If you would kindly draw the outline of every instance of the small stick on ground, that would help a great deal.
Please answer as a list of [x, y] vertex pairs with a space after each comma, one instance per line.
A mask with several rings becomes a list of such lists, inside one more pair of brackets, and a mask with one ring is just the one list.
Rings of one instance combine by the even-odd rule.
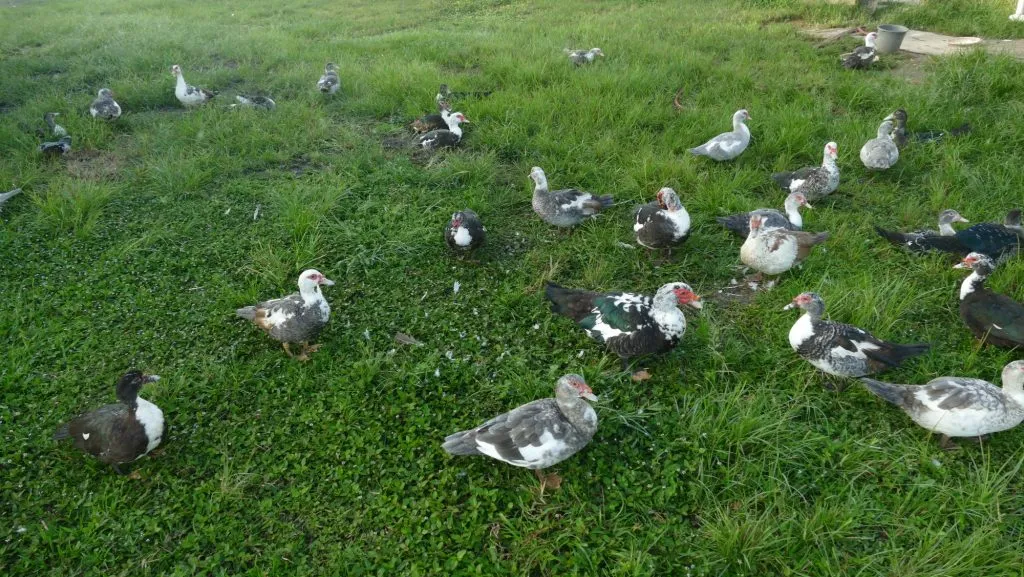
[[680, 99], [683, 94], [685, 87], [681, 87], [675, 94], [673, 100], [673, 108], [678, 111], [680, 111], [684, 108], [680, 100]]

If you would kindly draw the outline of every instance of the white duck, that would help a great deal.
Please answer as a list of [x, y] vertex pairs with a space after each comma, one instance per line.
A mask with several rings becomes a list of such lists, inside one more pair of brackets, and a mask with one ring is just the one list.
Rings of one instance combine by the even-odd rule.
[[902, 409], [916, 424], [941, 435], [941, 443], [944, 448], [955, 448], [949, 437], [978, 437], [1010, 429], [1024, 421], [1024, 361], [1018, 360], [1006, 365], [1002, 371], [1002, 389], [982, 379], [945, 376], [934, 379], [922, 386], [892, 384], [867, 378], [860, 379], [871, 392]]
[[751, 118], [749, 114], [744, 108], [734, 113], [732, 118], [733, 130], [716, 136], [700, 146], [688, 150], [693, 154], [699, 156], [706, 156], [717, 161], [725, 161], [735, 159], [746, 149], [749, 144], [751, 133], [745, 122]]
[[867, 141], [860, 150], [860, 158], [865, 167], [876, 170], [885, 170], [892, 167], [899, 160], [899, 150], [892, 138], [891, 134], [893, 126], [892, 117], [888, 116], [881, 124], [878, 129], [876, 138]]
[[216, 96], [216, 93], [187, 84], [183, 76], [180, 66], [176, 64], [171, 67], [172, 72], [176, 78], [175, 95], [180, 102], [188, 107], [200, 105], [205, 103]]

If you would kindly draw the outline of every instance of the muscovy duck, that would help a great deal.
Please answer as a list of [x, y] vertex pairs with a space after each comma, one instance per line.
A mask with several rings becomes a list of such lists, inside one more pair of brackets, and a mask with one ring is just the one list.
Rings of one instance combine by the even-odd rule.
[[598, 213], [612, 205], [614, 199], [609, 195], [603, 195], [599, 196], [575, 189], [567, 189], [550, 191], [544, 171], [539, 167], [533, 167], [529, 176], [535, 184], [532, 202], [533, 209], [545, 222], [560, 227], [572, 227], [591, 217], [595, 217]]
[[0, 211], [6, 202], [15, 196], [23, 192], [21, 188], [17, 188], [6, 193], [0, 193]]
[[802, 229], [803, 222], [799, 209], [803, 207], [810, 209], [814, 208], [807, 201], [806, 197], [800, 191], [788, 194], [784, 204], [785, 214], [775, 209], [759, 209], [749, 212], [735, 214], [723, 217], [717, 217], [716, 220], [731, 232], [745, 238], [749, 235], [751, 217], [755, 215], [762, 217], [761, 227], [766, 229], [779, 228], [798, 231]]
[[317, 88], [321, 93], [330, 94], [336, 93], [340, 87], [340, 79], [337, 70], [337, 66], [333, 63], [329, 62], [325, 66], [324, 72], [317, 83]]
[[815, 293], [800, 293], [783, 310], [798, 308], [805, 311], [789, 331], [789, 341], [792, 348], [813, 366], [828, 374], [843, 377], [862, 377], [899, 366], [904, 360], [925, 353], [931, 346], [927, 344], [917, 344], [905, 345], [886, 342], [878, 339], [866, 331], [853, 326], [822, 319], [826, 307], [820, 296]]
[[183, 76], [181, 67], [176, 64], [171, 67], [172, 73], [176, 78], [175, 95], [180, 102], [187, 107], [195, 106], [203, 104], [216, 96], [216, 93], [208, 90], [187, 84]]
[[103, 88], [98, 91], [98, 96], [91, 104], [89, 109], [90, 115], [94, 118], [98, 118], [104, 120], [115, 120], [120, 116], [122, 111], [120, 106], [114, 99], [111, 90], [107, 88]]
[[969, 123], [965, 123], [958, 127], [947, 131], [939, 130], [921, 131], [912, 133], [908, 131], [907, 124], [908, 117], [906, 111], [902, 108], [897, 110], [891, 115], [894, 122], [894, 127], [891, 135], [895, 144], [900, 149], [904, 148], [911, 140], [918, 142], [936, 142], [948, 136], [958, 136], [970, 132], [972, 127]]
[[755, 213], [749, 220], [749, 233], [740, 250], [740, 258], [743, 263], [762, 274], [777, 275], [787, 271], [807, 258], [813, 247], [826, 241], [829, 237], [829, 232], [810, 233], [782, 228], [768, 228], [763, 225], [764, 217]]
[[911, 252], [924, 252], [930, 250], [929, 246], [921, 241], [926, 237], [942, 236], [947, 237], [955, 236], [957, 232], [952, 225], [957, 222], [970, 222], [953, 209], [947, 209], [939, 212], [938, 223], [938, 231], [927, 229], [922, 229], [907, 233], [902, 233], [890, 231], [875, 226], [876, 232], [894, 244], [906, 246]]
[[639, 207], [636, 212], [636, 220], [633, 228], [639, 245], [653, 250], [666, 249], [670, 255], [673, 246], [680, 244], [688, 239], [690, 230], [690, 217], [678, 196], [672, 188], [664, 187], [657, 192], [657, 201]]
[[875, 41], [877, 38], [877, 32], [870, 32], [865, 35], [864, 46], [857, 47], [853, 52], [840, 55], [843, 66], [848, 69], [866, 69], [879, 59], [875, 47]]
[[955, 268], [968, 268], [973, 271], [962, 283], [960, 291], [960, 302], [959, 309], [961, 318], [976, 337], [986, 343], [1005, 348], [1024, 347], [1024, 305], [1006, 296], [992, 291], [984, 286], [986, 280], [996, 267], [992, 259], [982, 253], [969, 253]]
[[471, 253], [484, 243], [486, 235], [486, 229], [475, 212], [469, 209], [454, 213], [445, 228], [445, 239], [448, 247], [454, 251]]
[[57, 156], [66, 154], [72, 150], [72, 137], [68, 135], [61, 137], [57, 142], [43, 142], [37, 149], [46, 156]]
[[860, 150], [860, 159], [866, 168], [876, 170], [885, 170], [892, 167], [899, 159], [899, 150], [893, 140], [891, 135], [893, 124], [891, 116], [882, 121], [878, 129], [876, 138], [867, 141]]
[[783, 172], [772, 174], [772, 179], [783, 188], [790, 191], [803, 193], [808, 201], [812, 201], [825, 197], [836, 190], [840, 181], [840, 172], [836, 162], [837, 156], [837, 146], [835, 142], [830, 142], [825, 145], [822, 165], [817, 167], [805, 167], [793, 172]]
[[[949, 235], [927, 235], [915, 236], [886, 230], [876, 226], [878, 234], [893, 244], [905, 246], [913, 252], [924, 252], [930, 250], [936, 250], [964, 256], [972, 251], [987, 255], [999, 264], [1003, 262], [1018, 252], [1024, 240], [1024, 230], [1021, 226], [1021, 211], [1016, 209], [1008, 212], [1003, 224], [993, 223], [979, 223]], [[940, 231], [944, 229], [940, 221]]]
[[597, 56], [605, 57], [605, 55], [601, 49], [596, 47], [588, 50], [584, 50], [564, 49], [564, 52], [572, 63], [577, 67], [594, 62]]
[[463, 132], [460, 124], [470, 122], [461, 112], [456, 112], [446, 116], [448, 125], [448, 129], [434, 130], [416, 137], [416, 145], [421, 148], [429, 150], [435, 150], [443, 148], [451, 148], [457, 146], [461, 141]]
[[695, 156], [706, 156], [717, 161], [728, 161], [736, 158], [746, 149], [749, 144], [751, 133], [745, 122], [751, 118], [746, 110], [741, 109], [733, 114], [733, 130], [716, 136], [700, 146], [688, 150]]
[[[307, 269], [301, 274], [298, 280], [299, 292], [285, 297], [262, 302], [257, 305], [236, 309], [237, 316], [251, 321], [266, 332], [270, 337], [282, 343], [285, 353], [302, 361], [309, 360], [308, 354], [317, 351], [321, 345], [308, 345], [309, 341], [314, 340], [326, 326], [330, 315], [330, 306], [320, 290], [321, 285], [332, 286], [336, 284], [314, 269]], [[302, 349], [297, 357], [290, 351], [290, 344], [302, 344]]]
[[584, 290], [566, 288], [550, 282], [546, 284], [545, 294], [554, 313], [571, 318], [592, 338], [620, 357], [624, 371], [628, 368], [629, 361], [632, 357], [667, 352], [676, 346], [686, 330], [686, 320], [679, 306], [684, 305], [697, 309], [703, 308], [701, 300], [685, 282], [675, 282], [662, 285], [653, 297], [625, 292], [600, 293]]
[[447, 436], [441, 447], [448, 453], [456, 456], [483, 455], [516, 466], [533, 470], [540, 481], [542, 491], [546, 486], [557, 490], [562, 480], [557, 474], [544, 475], [543, 470], [564, 461], [584, 448], [593, 438], [598, 426], [597, 414], [587, 401], [596, 402], [598, 398], [580, 375], [568, 374], [561, 377], [555, 385], [555, 397], [533, 401], [487, 421], [480, 426]]
[[125, 474], [119, 465], [137, 460], [154, 449], [160, 444], [164, 430], [164, 413], [154, 404], [137, 395], [144, 384], [159, 381], [158, 375], [148, 375], [136, 370], [131, 370], [119, 378], [116, 387], [116, 395], [119, 403], [110, 404], [80, 415], [58, 428], [53, 435], [54, 440], [70, 439], [75, 447], [94, 456], [101, 462], [110, 465], [118, 474]]
[[950, 437], [978, 437], [1014, 428], [1024, 420], [1024, 361], [1018, 360], [1007, 364], [1002, 371], [1002, 388], [981, 379], [947, 376], [936, 378], [921, 386], [892, 384], [867, 378], [860, 378], [869, 391], [900, 408], [916, 423], [924, 428], [941, 435], [941, 447], [948, 449], [957, 448], [951, 441]]
[[[276, 103], [270, 98], [265, 96], [251, 95], [236, 95], [237, 106], [247, 108], [251, 108], [269, 111], [276, 109]], [[236, 105], [232, 103], [231, 107], [235, 107]]]
[[62, 126], [55, 122], [55, 117], [60, 115], [60, 113], [54, 112], [49, 112], [44, 114], [44, 121], [50, 129], [53, 135], [59, 137], [67, 136], [68, 134], [67, 130]]

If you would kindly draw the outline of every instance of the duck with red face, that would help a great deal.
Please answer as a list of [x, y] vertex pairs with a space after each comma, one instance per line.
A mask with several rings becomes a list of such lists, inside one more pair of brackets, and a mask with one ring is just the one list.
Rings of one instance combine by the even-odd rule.
[[[334, 286], [334, 282], [315, 269], [308, 269], [301, 274], [298, 280], [299, 292], [288, 296], [263, 302], [256, 305], [242, 308], [236, 310], [237, 316], [251, 321], [266, 332], [270, 337], [280, 342], [288, 355], [296, 358], [300, 361], [308, 361], [308, 354], [319, 349], [320, 345], [309, 345], [322, 331], [326, 327], [330, 314], [330, 306], [321, 291], [320, 286]], [[298, 356], [294, 355], [290, 349], [290, 344], [299, 344], [303, 347]]]

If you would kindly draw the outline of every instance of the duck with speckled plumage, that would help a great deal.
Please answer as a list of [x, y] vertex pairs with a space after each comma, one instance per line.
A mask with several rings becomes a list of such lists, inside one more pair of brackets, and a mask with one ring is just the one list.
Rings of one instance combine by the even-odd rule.
[[535, 185], [532, 202], [533, 211], [546, 222], [557, 227], [573, 227], [596, 215], [613, 204], [613, 198], [609, 195], [597, 195], [576, 189], [566, 189], [551, 191], [549, 187], [545, 172], [539, 167], [534, 166], [531, 170], [529, 176]]
[[638, 244], [652, 250], [662, 250], [667, 251], [666, 257], [670, 256], [672, 248], [683, 243], [689, 238], [691, 222], [689, 215], [675, 191], [671, 188], [665, 187], [658, 191], [656, 201], [642, 206], [637, 209], [635, 222], [633, 227]]
[[215, 97], [216, 93], [208, 90], [190, 85], [184, 79], [181, 67], [176, 64], [171, 67], [172, 74], [176, 77], [175, 97], [186, 107], [192, 107], [204, 104]]
[[111, 121], [119, 118], [122, 112], [120, 105], [114, 99], [112, 91], [107, 88], [101, 88], [98, 92], [98, 96], [91, 104], [89, 108], [90, 115], [94, 118]]
[[486, 237], [486, 229], [475, 212], [469, 209], [464, 210], [454, 213], [445, 228], [445, 241], [449, 248], [455, 252], [470, 254], [483, 245]]
[[[237, 316], [251, 321], [266, 332], [270, 337], [280, 342], [288, 355], [300, 361], [309, 361], [309, 354], [319, 349], [320, 344], [310, 345], [309, 342], [317, 338], [327, 324], [330, 316], [330, 305], [321, 292], [320, 286], [334, 286], [334, 282], [315, 269], [307, 269], [301, 274], [298, 280], [299, 292], [285, 297], [262, 302], [254, 306], [245, 307], [236, 310]], [[297, 356], [290, 349], [290, 344], [300, 344], [303, 348]]]

